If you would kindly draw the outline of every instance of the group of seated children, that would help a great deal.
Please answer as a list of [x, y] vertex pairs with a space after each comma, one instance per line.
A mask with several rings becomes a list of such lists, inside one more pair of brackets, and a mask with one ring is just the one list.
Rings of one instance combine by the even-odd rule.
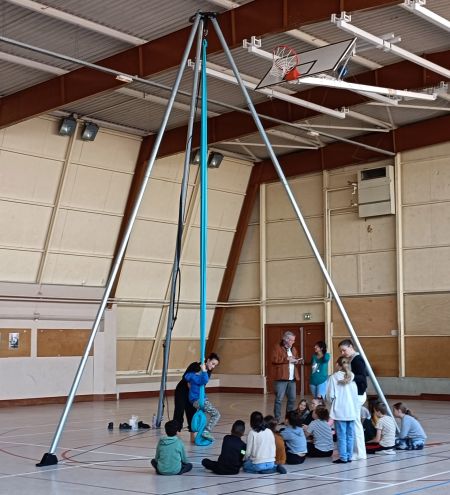
[[[250, 431], [247, 436], [247, 446], [242, 440], [245, 430], [245, 423], [240, 420], [235, 421], [231, 430], [231, 434], [224, 437], [219, 458], [215, 461], [206, 458], [202, 460], [202, 465], [213, 473], [221, 475], [231, 475], [239, 473], [241, 466], [245, 472], [262, 474], [287, 473], [284, 464], [302, 465], [306, 457], [331, 457], [333, 453], [333, 418], [337, 433], [337, 444], [339, 456], [333, 463], [342, 463], [351, 462], [353, 447], [352, 419], [344, 419], [352, 416], [353, 412], [348, 409], [351, 398], [355, 391], [348, 373], [348, 364], [344, 358], [341, 363], [341, 374], [335, 377], [335, 384], [328, 388], [330, 395], [331, 409], [330, 414], [322, 399], [314, 399], [309, 408], [305, 400], [300, 401], [298, 409], [287, 412], [285, 423], [277, 432], [277, 420], [272, 416], [263, 417], [262, 412], [254, 411], [250, 417]], [[367, 453], [395, 454], [395, 449], [404, 450], [423, 450], [426, 438], [426, 434], [417, 419], [405, 405], [400, 402], [393, 405], [393, 415], [401, 421], [400, 434], [396, 437], [396, 422], [388, 413], [385, 403], [373, 401], [369, 405], [370, 411], [363, 409], [363, 424], [365, 429]], [[192, 469], [192, 464], [188, 462], [183, 443], [177, 436], [179, 425], [177, 421], [173, 420], [165, 424], [166, 435], [159, 440], [155, 458], [151, 462], [157, 473], [164, 475], [184, 474]], [[335, 393], [332, 386], [340, 386], [339, 393]]]
[[367, 453], [374, 453], [376, 452], [391, 455], [395, 454], [395, 450], [423, 450], [427, 436], [418, 420], [406, 406], [400, 402], [393, 405], [393, 413], [394, 417], [400, 419], [400, 432], [396, 436], [396, 424], [394, 419], [389, 415], [385, 403], [375, 401], [369, 402], [369, 418], [366, 413], [363, 423], [366, 440], [366, 447]]

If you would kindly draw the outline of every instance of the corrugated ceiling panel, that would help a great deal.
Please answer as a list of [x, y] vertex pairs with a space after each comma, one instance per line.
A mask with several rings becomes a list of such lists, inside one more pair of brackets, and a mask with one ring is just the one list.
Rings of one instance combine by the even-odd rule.
[[0, 61], [0, 96], [5, 96], [14, 93], [31, 85], [36, 84], [51, 78], [53, 76], [47, 73], [35, 70], [31, 68], [23, 67], [3, 61]]
[[189, 18], [199, 10], [212, 10], [220, 12], [225, 9], [213, 5], [209, 2], [204, 0], [172, 0], [168, 1], [154, 0], [140, 0], [126, 1], [108, 0], [84, 2], [77, 0], [43, 0], [45, 4], [64, 11], [121, 31], [147, 40], [152, 40], [190, 25]]
[[[3, 24], [2, 35], [35, 46], [57, 52], [73, 57], [89, 61], [98, 60], [129, 48], [128, 44], [94, 32], [73, 24], [68, 23], [12, 5], [6, 4], [3, 8], [2, 14]], [[54, 59], [42, 55], [34, 54], [33, 58], [47, 62]], [[19, 54], [24, 53], [18, 50]]]

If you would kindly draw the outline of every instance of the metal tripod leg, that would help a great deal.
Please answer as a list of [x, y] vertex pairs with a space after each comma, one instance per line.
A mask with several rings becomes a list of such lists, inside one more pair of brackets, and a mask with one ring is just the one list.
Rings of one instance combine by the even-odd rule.
[[356, 346], [361, 356], [365, 361], [368, 373], [380, 399], [385, 403], [391, 416], [390, 408], [361, 345], [336, 289], [326, 268], [305, 221], [276, 156], [246, 88], [243, 82], [237, 67], [216, 19], [212, 18], [211, 20], [221, 44], [246, 101], [248, 107], [252, 115], [260, 135], [266, 146], [276, 171], [289, 199], [307, 239], [340, 312]]
[[177, 284], [177, 275], [180, 263], [182, 234], [185, 218], [185, 210], [192, 143], [192, 136], [196, 111], [196, 104], [198, 93], [198, 87], [200, 60], [204, 22], [202, 17], [199, 23], [197, 41], [194, 76], [193, 77], [191, 102], [187, 133], [187, 140], [183, 175], [180, 198], [180, 207], [178, 223], [177, 243], [172, 270], [169, 309], [167, 319], [166, 336], [165, 340], [163, 362], [160, 391], [156, 421], [156, 426], [160, 428], [164, 409], [164, 399], [167, 381], [167, 372], [170, 353], [170, 349]]
[[142, 199], [159, 149], [175, 99], [193, 42], [200, 20], [200, 15], [196, 14], [194, 21], [172, 90], [153, 149], [147, 164], [146, 171], [137, 195], [122, 239], [120, 243], [118, 251], [113, 263], [99, 308], [93, 324], [90, 337], [78, 368], [73, 382], [62, 414], [59, 421], [49, 452], [44, 455], [40, 463], [37, 464], [38, 467], [56, 464], [58, 460], [55, 454], [57, 447], [81, 379], [91, 349], [107, 304], [108, 299], [121, 264]]

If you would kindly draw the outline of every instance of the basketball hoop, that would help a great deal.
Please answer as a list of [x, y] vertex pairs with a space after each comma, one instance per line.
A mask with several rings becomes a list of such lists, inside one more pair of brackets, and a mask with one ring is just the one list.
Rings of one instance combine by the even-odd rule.
[[273, 51], [273, 64], [270, 70], [271, 75], [282, 80], [289, 81], [294, 81], [300, 77], [300, 73], [297, 68], [298, 62], [298, 55], [294, 49], [286, 45], [278, 45]]

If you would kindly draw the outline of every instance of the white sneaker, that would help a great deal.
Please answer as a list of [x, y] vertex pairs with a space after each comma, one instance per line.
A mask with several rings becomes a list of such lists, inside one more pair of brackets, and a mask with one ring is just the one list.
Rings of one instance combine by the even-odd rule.
[[392, 449], [389, 449], [385, 450], [377, 451], [376, 454], [389, 455], [396, 455], [396, 451]]

